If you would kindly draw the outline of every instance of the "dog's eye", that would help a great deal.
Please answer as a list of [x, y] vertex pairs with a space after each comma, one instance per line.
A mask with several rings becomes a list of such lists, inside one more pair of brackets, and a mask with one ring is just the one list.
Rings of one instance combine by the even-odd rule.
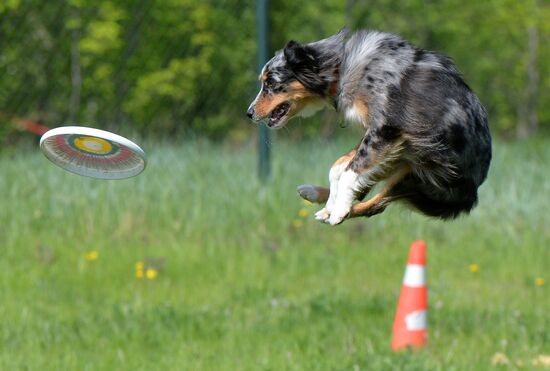
[[275, 81], [270, 77], [266, 79], [264, 83], [265, 87], [269, 89], [273, 88]]

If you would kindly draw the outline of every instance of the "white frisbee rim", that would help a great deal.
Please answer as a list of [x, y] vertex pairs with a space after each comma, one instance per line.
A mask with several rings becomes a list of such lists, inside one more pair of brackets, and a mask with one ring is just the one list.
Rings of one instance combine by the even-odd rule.
[[[145, 153], [137, 144], [122, 136], [104, 130], [81, 126], [62, 126], [50, 130], [43, 134], [40, 140], [40, 148], [45, 157], [58, 166], [70, 172], [84, 176], [98, 179], [113, 180], [130, 178], [138, 175], [145, 170], [147, 163], [147, 159]], [[51, 150], [47, 144], [46, 140], [59, 135], [76, 135], [89, 136], [111, 141], [121, 146], [126, 148], [138, 156], [144, 165], [132, 169], [111, 171], [85, 167], [59, 161], [58, 158], [53, 155]], [[82, 172], [81, 169], [86, 169], [87, 172]]]

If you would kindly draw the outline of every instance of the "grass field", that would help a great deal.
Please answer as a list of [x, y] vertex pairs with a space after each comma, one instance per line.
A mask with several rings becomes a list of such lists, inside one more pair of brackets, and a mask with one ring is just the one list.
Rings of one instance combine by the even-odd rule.
[[[479, 207], [468, 217], [447, 223], [427, 219], [396, 205], [373, 219], [352, 220], [336, 228], [317, 223], [312, 216], [317, 206], [305, 206], [295, 193], [295, 185], [308, 182], [324, 184], [330, 162], [354, 143], [344, 139], [335, 143], [274, 144], [273, 179], [263, 187], [256, 178], [255, 148], [251, 145], [240, 150], [198, 142], [175, 146], [145, 145], [151, 159], [147, 171], [131, 180], [103, 182], [66, 173], [48, 162], [38, 151], [25, 151], [0, 158], [0, 370], [432, 370], [543, 369], [550, 347], [550, 147], [547, 142], [497, 143], [488, 182], [481, 187]], [[393, 354], [389, 348], [393, 318], [410, 242], [422, 238], [428, 243], [429, 321], [429, 346], [422, 351]], [[492, 361], [498, 351], [505, 354], [510, 364], [496, 367]], [[136, 270], [137, 262], [144, 262], [144, 268]], [[474, 263], [480, 270], [471, 272]]]

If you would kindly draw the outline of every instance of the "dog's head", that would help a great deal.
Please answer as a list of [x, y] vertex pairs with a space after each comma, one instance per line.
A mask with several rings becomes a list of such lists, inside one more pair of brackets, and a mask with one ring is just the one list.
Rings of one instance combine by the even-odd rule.
[[337, 34], [323, 40], [308, 44], [301, 44], [295, 41], [289, 41], [283, 50], [277, 52], [273, 58], [264, 66], [260, 75], [261, 87], [259, 93], [248, 109], [247, 114], [252, 120], [257, 121], [268, 118], [267, 125], [272, 128], [281, 128], [293, 117], [297, 115], [308, 116], [324, 106], [330, 96], [335, 94], [338, 69], [342, 57], [344, 45], [344, 39], [348, 31], [345, 27]]

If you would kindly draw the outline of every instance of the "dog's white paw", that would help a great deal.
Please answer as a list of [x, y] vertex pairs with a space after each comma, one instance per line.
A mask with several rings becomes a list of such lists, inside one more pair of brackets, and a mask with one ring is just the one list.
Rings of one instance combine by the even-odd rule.
[[351, 209], [351, 204], [350, 206], [344, 205], [346, 206], [338, 206], [338, 205], [331, 211], [330, 216], [327, 221], [329, 225], [337, 225], [341, 223], [342, 223], [349, 213]]
[[326, 207], [322, 209], [315, 213], [315, 219], [322, 222], [326, 222], [329, 218], [331, 214], [330, 214], [329, 210]]
[[319, 199], [319, 194], [315, 187], [313, 185], [305, 184], [297, 187], [297, 192], [299, 193], [300, 197], [311, 202], [315, 202]]

